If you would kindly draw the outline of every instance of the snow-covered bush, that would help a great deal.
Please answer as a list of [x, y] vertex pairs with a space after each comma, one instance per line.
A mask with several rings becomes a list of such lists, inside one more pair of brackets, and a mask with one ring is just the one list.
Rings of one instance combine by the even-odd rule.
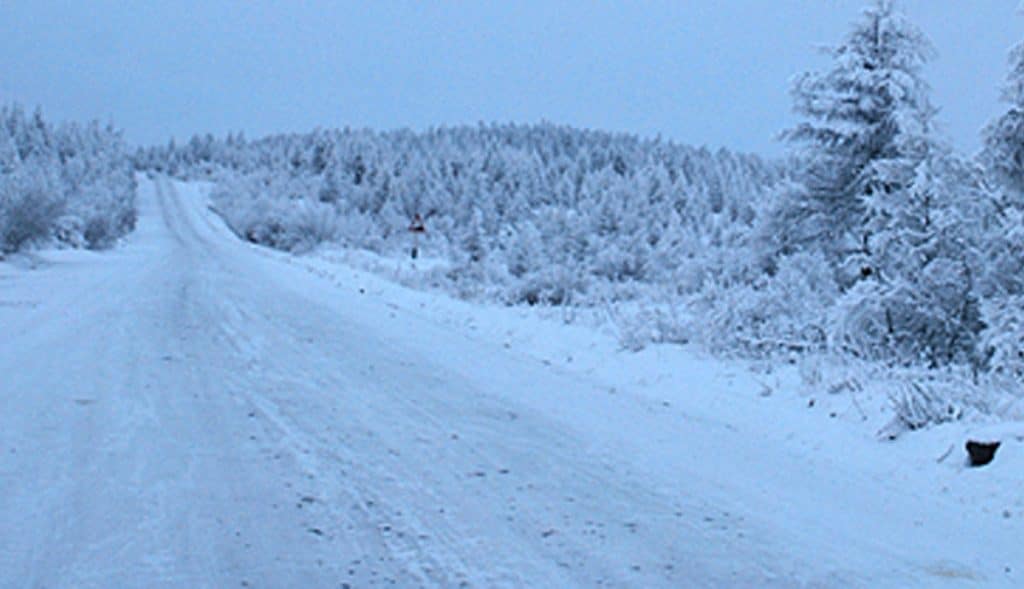
[[55, 239], [64, 245], [97, 249], [108, 247], [135, 226], [135, 178], [123, 141], [118, 131], [94, 123], [84, 126], [70, 124], [54, 127], [45, 122], [38, 111], [29, 118], [19, 106], [0, 108], [0, 248], [8, 254], [34, 243]]
[[729, 287], [706, 287], [696, 307], [704, 312], [695, 313], [702, 323], [700, 331], [705, 342], [714, 350], [721, 352], [740, 352], [757, 355], [814, 351], [823, 349], [827, 342], [826, 320], [828, 311], [839, 292], [830, 269], [822, 254], [799, 253], [779, 259], [775, 275], [764, 275], [754, 283], [742, 283]]
[[218, 185], [211, 195], [215, 207], [224, 217], [229, 227], [241, 237], [251, 242], [289, 251], [300, 251], [307, 250], [322, 242], [335, 239], [340, 233], [337, 211], [333, 207], [312, 197], [312, 183], [296, 179], [254, 175], [247, 177], [232, 178]]
[[892, 421], [878, 433], [886, 437], [895, 438], [904, 432], [917, 430], [928, 426], [962, 419], [970, 413], [992, 413], [994, 396], [990, 389], [979, 385], [966, 375], [957, 371], [930, 371], [918, 369], [899, 370], [881, 382], [886, 388], [894, 416]]
[[957, 391], [939, 388], [928, 382], [905, 381], [902, 387], [891, 393], [890, 400], [898, 423], [908, 430], [916, 430], [931, 424], [937, 424], [960, 419], [963, 415], [964, 407], [957, 399]]
[[46, 170], [36, 166], [31, 169], [26, 167], [12, 173], [0, 175], [0, 253], [13, 253], [36, 241], [43, 241], [50, 237], [52, 228], [64, 209], [64, 204], [55, 177]]
[[832, 326], [829, 330], [834, 348], [861, 358], [901, 365], [922, 364], [933, 368], [950, 364], [968, 364], [972, 362], [981, 325], [979, 305], [973, 294], [973, 286], [967, 269], [961, 262], [940, 258], [933, 261], [923, 268], [917, 280], [912, 282], [899, 278], [886, 282], [871, 280], [861, 281], [842, 295], [832, 313]]
[[980, 337], [980, 349], [984, 356], [987, 367], [994, 373], [1005, 375], [1024, 381], [1024, 295], [1016, 294], [987, 300], [982, 307], [985, 328]]
[[624, 349], [638, 352], [651, 343], [688, 344], [695, 336], [695, 323], [687, 310], [678, 299], [670, 297], [657, 297], [653, 300], [642, 300], [630, 305], [626, 308], [609, 304], [603, 305], [603, 314], [613, 328], [620, 346]]

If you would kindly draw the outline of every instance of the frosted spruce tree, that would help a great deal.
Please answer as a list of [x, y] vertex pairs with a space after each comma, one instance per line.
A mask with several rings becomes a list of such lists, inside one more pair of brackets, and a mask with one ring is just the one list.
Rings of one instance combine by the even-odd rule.
[[980, 157], [995, 182], [1002, 188], [1004, 199], [1018, 208], [1024, 207], [1024, 42], [1011, 49], [1009, 60], [1010, 69], [1002, 91], [1002, 99], [1010, 106], [1006, 111], [988, 124], [982, 132], [984, 148]]
[[834, 61], [830, 70], [799, 76], [792, 90], [796, 111], [805, 120], [783, 136], [797, 147], [794, 155], [800, 163], [797, 182], [781, 192], [778, 200], [767, 216], [766, 232], [775, 255], [784, 255], [803, 250], [822, 251], [837, 271], [837, 277], [845, 289], [878, 270], [873, 265], [873, 237], [891, 219], [894, 209], [913, 180], [916, 167], [926, 153], [935, 110], [929, 99], [929, 88], [920, 74], [934, 51], [924, 35], [894, 8], [892, 0], [877, 0], [839, 46], [828, 50]]
[[992, 372], [1024, 381], [1024, 253], [1019, 246], [1024, 238], [1024, 41], [1011, 49], [1009, 57], [1010, 68], [1002, 90], [1002, 97], [1009, 107], [982, 130], [983, 148], [979, 158], [998, 193], [999, 214], [988, 233], [985, 248], [986, 263], [981, 281], [985, 300], [982, 308], [985, 326], [979, 346], [980, 354]]
[[796, 109], [806, 120], [784, 135], [798, 146], [795, 156], [801, 164], [795, 182], [785, 188], [769, 214], [763, 232], [772, 246], [769, 267], [782, 265], [785, 256], [801, 252], [823, 254], [832, 267], [842, 294], [831, 313], [829, 338], [834, 348], [863, 357], [902, 364], [921, 363], [933, 366], [970, 361], [981, 326], [975, 275], [984, 189], [976, 170], [956, 157], [936, 134], [929, 88], [921, 73], [933, 53], [929, 40], [887, 0], [874, 1], [842, 44], [830, 51], [834, 63], [829, 71], [802, 75], [793, 87]]
[[21, 163], [21, 159], [19, 155], [18, 150], [13, 138], [9, 134], [4, 126], [0, 124], [0, 175], [13, 173]]

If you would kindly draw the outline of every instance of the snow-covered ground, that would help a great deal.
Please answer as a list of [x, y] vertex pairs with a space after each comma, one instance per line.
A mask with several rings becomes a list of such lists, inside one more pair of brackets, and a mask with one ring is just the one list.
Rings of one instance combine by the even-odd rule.
[[[620, 351], [613, 335], [533, 310], [473, 305], [398, 286], [341, 249], [296, 258], [243, 243], [208, 209], [203, 187], [159, 180], [141, 185], [139, 227], [122, 248], [110, 253], [48, 252], [0, 264], [0, 585], [16, 587], [567, 587], [793, 587], [1024, 586], [1024, 426], [952, 423], [883, 443], [874, 435], [887, 418], [883, 395], [820, 392], [800, 378], [798, 366], [770, 371], [711, 359], [679, 346], [654, 346], [640, 353]], [[964, 467], [963, 443], [972, 427], [1004, 440], [994, 463], [978, 470]]]

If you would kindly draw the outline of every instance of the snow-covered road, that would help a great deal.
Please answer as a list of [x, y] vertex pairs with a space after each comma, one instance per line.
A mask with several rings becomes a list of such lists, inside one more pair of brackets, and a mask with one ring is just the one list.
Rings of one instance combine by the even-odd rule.
[[757, 418], [644, 402], [557, 366], [545, 365], [379, 299], [355, 285], [343, 289], [232, 237], [193, 187], [160, 180], [142, 182], [138, 230], [121, 250], [102, 255], [54, 254], [42, 269], [0, 273], [0, 587], [595, 587], [716, 587], [1014, 585], [1021, 548], [992, 540], [960, 513], [936, 514], [936, 504], [838, 461], [811, 457], [755, 430]]

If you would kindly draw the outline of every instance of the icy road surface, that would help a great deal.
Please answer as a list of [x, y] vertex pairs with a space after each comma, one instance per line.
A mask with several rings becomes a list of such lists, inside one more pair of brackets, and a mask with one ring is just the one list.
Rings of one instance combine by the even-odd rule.
[[376, 298], [369, 291], [338, 286], [234, 238], [210, 210], [199, 188], [159, 180], [141, 183], [139, 229], [120, 250], [104, 254], [54, 252], [34, 271], [0, 264], [0, 587], [212, 587], [792, 587], [1013, 586], [1021, 583], [1019, 521], [995, 537], [955, 503], [922, 496], [918, 486], [871, 475], [834, 444], [814, 455], [758, 430], [773, 425], [744, 408], [661, 405], [512, 352]]

